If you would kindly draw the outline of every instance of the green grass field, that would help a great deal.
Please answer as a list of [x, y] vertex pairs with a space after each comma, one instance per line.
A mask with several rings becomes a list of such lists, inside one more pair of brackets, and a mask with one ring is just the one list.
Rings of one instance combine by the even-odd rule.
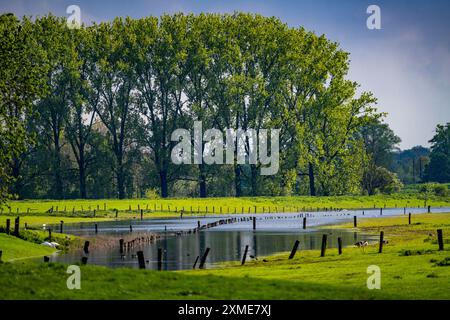
[[[178, 216], [183, 208], [188, 216], [191, 213], [209, 214], [245, 213], [280, 212], [314, 211], [318, 209], [343, 208], [348, 209], [382, 207], [394, 208], [399, 207], [423, 207], [429, 205], [436, 207], [450, 207], [450, 198], [431, 198], [426, 202], [415, 195], [396, 195], [321, 197], [273, 197], [233, 198], [160, 199], [156, 200], [138, 199], [112, 200], [66, 200], [62, 201], [50, 200], [35, 200], [15, 201], [9, 202], [9, 207], [3, 206], [0, 215], [0, 228], [6, 224], [6, 220], [10, 219], [12, 226], [14, 217], [20, 216], [20, 223], [23, 228], [26, 222], [29, 227], [40, 227], [44, 224], [59, 224], [62, 219], [66, 223], [76, 223], [83, 222], [104, 221], [116, 219], [115, 209], [119, 210], [117, 219], [139, 219], [141, 208], [145, 218], [154, 218]], [[51, 208], [53, 212], [46, 212]]]
[[[81, 290], [67, 290], [66, 285], [67, 275], [66, 266], [59, 264], [39, 264], [24, 262], [5, 263], [0, 266], [0, 299], [450, 299], [450, 214], [413, 214], [413, 223], [408, 225], [406, 216], [359, 220], [359, 229], [364, 232], [378, 233], [382, 229], [385, 233], [385, 238], [389, 241], [382, 254], [378, 254], [378, 246], [374, 244], [363, 249], [354, 247], [344, 248], [343, 255], [338, 255], [336, 248], [328, 248], [325, 257], [321, 258], [318, 251], [299, 251], [293, 260], [287, 260], [288, 252], [248, 262], [245, 266], [240, 266], [238, 262], [225, 264], [219, 269], [164, 272], [130, 269], [110, 269], [93, 265], [81, 266]], [[381, 270], [381, 290], [367, 290], [366, 282], [369, 275], [366, 268], [371, 265], [378, 265]], [[445, 250], [439, 252], [435, 233], [438, 228], [444, 230]], [[343, 225], [342, 228], [351, 228], [351, 225]]]
[[136, 214], [140, 210], [158, 212], [172, 212], [184, 210], [189, 213], [192, 207], [192, 212], [220, 213], [220, 207], [223, 213], [230, 213], [255, 212], [255, 206], [257, 212], [295, 211], [302, 210], [312, 210], [330, 208], [344, 208], [349, 209], [353, 208], [408, 207], [413, 207], [430, 205], [434, 207], [450, 206], [450, 197], [432, 197], [426, 201], [416, 195], [404, 194], [397, 194], [393, 195], [355, 196], [316, 197], [302, 196], [281, 197], [205, 198], [177, 198], [150, 200], [146, 199], [102, 200], [36, 200], [10, 201], [9, 208], [5, 205], [1, 209], [3, 214], [26, 214], [30, 215], [46, 213], [49, 209], [53, 209], [52, 215], [63, 215], [68, 216], [72, 214], [76, 216], [82, 212], [92, 214], [96, 209], [96, 215], [103, 216], [105, 212], [111, 214], [115, 209]]

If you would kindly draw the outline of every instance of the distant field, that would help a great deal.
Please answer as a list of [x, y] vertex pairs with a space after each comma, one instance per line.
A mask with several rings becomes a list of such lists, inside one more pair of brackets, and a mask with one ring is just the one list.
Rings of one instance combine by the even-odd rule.
[[112, 212], [116, 209], [120, 211], [137, 212], [141, 209], [146, 211], [163, 212], [178, 212], [184, 209], [188, 214], [191, 210], [195, 212], [221, 213], [230, 213], [255, 212], [259, 212], [300, 211], [330, 208], [344, 208], [348, 209], [357, 208], [402, 207], [422, 207], [429, 205], [434, 207], [445, 206], [450, 206], [450, 197], [443, 198], [433, 197], [426, 201], [416, 195], [404, 194], [395, 195], [355, 196], [317, 197], [301, 196], [284, 197], [208, 198], [177, 198], [150, 200], [149, 199], [99, 200], [35, 200], [13, 201], [9, 203], [10, 208], [3, 206], [0, 210], [2, 214], [41, 214], [51, 210], [53, 215], [62, 215], [67, 216], [72, 213], [80, 212], [93, 214], [94, 209], [99, 216], [104, 212]]

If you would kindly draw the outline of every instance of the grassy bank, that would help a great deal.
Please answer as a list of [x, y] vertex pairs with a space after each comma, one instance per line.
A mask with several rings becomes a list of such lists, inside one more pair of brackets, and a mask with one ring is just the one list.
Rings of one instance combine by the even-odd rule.
[[[0, 234], [0, 249], [2, 252], [2, 261], [6, 262], [21, 259], [25, 259], [34, 257], [38, 257], [51, 254], [55, 252], [56, 250], [52, 248], [44, 246], [17, 238], [16, 237], [4, 234]], [[16, 267], [13, 264], [12, 267]]]
[[[243, 267], [236, 263], [229, 263], [222, 268], [211, 270], [195, 270], [172, 272], [161, 272], [145, 270], [111, 269], [95, 266], [82, 266], [81, 290], [67, 290], [66, 285], [67, 275], [65, 266], [57, 264], [32, 264], [19, 262], [0, 265], [0, 299], [33, 299], [37, 298], [48, 299], [450, 299], [450, 240], [450, 214], [423, 214], [413, 216], [413, 225], [408, 225], [406, 216], [360, 220], [359, 225], [360, 231], [377, 233], [382, 229], [385, 233], [385, 238], [389, 241], [382, 254], [378, 254], [378, 247], [375, 243], [363, 249], [354, 247], [344, 248], [343, 255], [338, 255], [336, 248], [328, 248], [325, 257], [321, 258], [318, 251], [299, 251], [294, 259], [287, 260], [288, 253], [283, 253], [249, 262]], [[371, 265], [378, 265], [381, 270], [381, 290], [367, 290], [367, 268]], [[439, 252], [436, 240], [436, 231], [439, 227], [444, 232], [445, 250]], [[346, 229], [351, 225], [344, 225]]]

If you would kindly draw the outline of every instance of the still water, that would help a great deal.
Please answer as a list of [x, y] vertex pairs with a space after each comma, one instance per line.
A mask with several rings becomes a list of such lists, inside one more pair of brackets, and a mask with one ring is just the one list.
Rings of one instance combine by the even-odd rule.
[[[88, 258], [88, 263], [116, 267], [138, 268], [136, 252], [142, 250], [146, 261], [146, 268], [157, 269], [157, 252], [160, 247], [163, 251], [162, 269], [169, 270], [191, 269], [197, 257], [202, 255], [207, 248], [211, 248], [206, 260], [206, 267], [210, 268], [221, 262], [241, 260], [246, 245], [250, 246], [246, 261], [277, 253], [291, 250], [296, 239], [300, 241], [298, 255], [303, 250], [320, 249], [323, 234], [327, 234], [327, 249], [337, 248], [337, 238], [341, 236], [344, 246], [350, 246], [361, 240], [376, 242], [378, 237], [341, 229], [327, 229], [325, 225], [331, 225], [342, 222], [353, 221], [353, 216], [377, 219], [380, 215], [380, 209], [376, 210], [302, 213], [249, 214], [194, 216], [186, 216], [179, 218], [132, 220], [123, 220], [97, 223], [99, 232], [95, 233], [95, 223], [72, 224], [64, 226], [64, 233], [87, 237], [94, 245], [87, 255], [81, 249], [65, 253], [57, 253], [50, 257], [52, 261], [67, 263], [77, 263], [85, 254]], [[152, 243], [147, 243], [120, 254], [118, 239], [151, 234], [159, 234], [159, 239]], [[237, 218], [237, 222], [230, 224], [223, 224], [194, 233], [177, 236], [176, 232], [191, 230], [197, 227], [199, 222], [203, 225], [227, 218]], [[399, 209], [383, 209], [382, 216], [404, 215], [404, 208]], [[411, 208], [406, 210], [413, 214], [424, 213], [427, 209]], [[249, 218], [256, 216], [256, 229], [253, 231], [253, 222]], [[303, 229], [303, 217], [307, 219], [307, 228]], [[443, 207], [432, 211], [444, 211]], [[109, 245], [101, 246], [105, 240]]]

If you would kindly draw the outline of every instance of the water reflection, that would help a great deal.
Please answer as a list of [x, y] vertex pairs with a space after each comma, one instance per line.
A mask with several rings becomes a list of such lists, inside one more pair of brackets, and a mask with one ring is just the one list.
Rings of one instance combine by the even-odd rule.
[[[373, 241], [377, 239], [369, 236], [341, 230], [326, 230], [290, 233], [284, 232], [224, 231], [220, 232], [209, 230], [194, 234], [176, 237], [172, 236], [163, 237], [155, 243], [141, 246], [125, 253], [125, 257], [121, 257], [118, 248], [106, 248], [100, 251], [92, 249], [89, 255], [89, 263], [104, 265], [115, 267], [122, 266], [137, 267], [136, 251], [142, 250], [147, 261], [147, 268], [157, 269], [157, 248], [163, 248], [163, 269], [168, 270], [191, 269], [198, 255], [202, 256], [206, 249], [211, 248], [206, 261], [207, 266], [219, 262], [241, 260], [246, 245], [249, 246], [247, 261], [251, 260], [250, 255], [256, 258], [284, 251], [290, 251], [295, 241], [300, 240], [299, 250], [320, 249], [322, 234], [328, 234], [327, 246], [330, 250], [337, 247], [337, 238], [341, 236], [344, 246], [352, 245], [357, 241], [362, 240]], [[55, 255], [52, 260], [67, 263], [78, 262], [82, 254], [81, 250], [63, 254]]]
[[[206, 267], [212, 267], [219, 262], [241, 260], [246, 245], [250, 246], [247, 261], [280, 252], [291, 250], [296, 239], [300, 241], [299, 250], [320, 249], [323, 234], [328, 234], [327, 250], [337, 250], [338, 236], [342, 238], [344, 247], [362, 240], [372, 242], [378, 238], [351, 231], [332, 229], [318, 229], [317, 226], [334, 224], [338, 222], [353, 221], [353, 216], [379, 217], [379, 210], [322, 212], [310, 214], [301, 213], [260, 214], [256, 215], [256, 230], [253, 230], [253, 223], [248, 218], [255, 215], [198, 216], [164, 219], [125, 220], [98, 223], [98, 234], [95, 233], [95, 223], [73, 224], [65, 226], [65, 233], [95, 238], [99, 236], [113, 238], [117, 246], [108, 247], [92, 250], [88, 256], [88, 263], [117, 267], [138, 267], [136, 252], [142, 249], [146, 262], [146, 267], [150, 269], [157, 269], [157, 254], [158, 248], [163, 248], [163, 270], [170, 270], [191, 269], [197, 257], [202, 255], [209, 246], [210, 251], [206, 261]], [[119, 255], [118, 239], [131, 234], [142, 234], [142, 232], [157, 233], [162, 237], [156, 242], [136, 247], [126, 252], [124, 256]], [[235, 223], [221, 225], [195, 233], [178, 236], [173, 234], [182, 230], [191, 230], [197, 227], [199, 220], [202, 225], [230, 217], [235, 217], [239, 220]], [[66, 263], [79, 262], [84, 253], [80, 249], [64, 254], [55, 254], [51, 260]], [[383, 209], [383, 216], [403, 215], [403, 209]], [[302, 229], [303, 216], [307, 216], [307, 230]], [[425, 209], [415, 209], [406, 211], [414, 213], [423, 213]], [[130, 224], [133, 228], [133, 233], [130, 233]]]

